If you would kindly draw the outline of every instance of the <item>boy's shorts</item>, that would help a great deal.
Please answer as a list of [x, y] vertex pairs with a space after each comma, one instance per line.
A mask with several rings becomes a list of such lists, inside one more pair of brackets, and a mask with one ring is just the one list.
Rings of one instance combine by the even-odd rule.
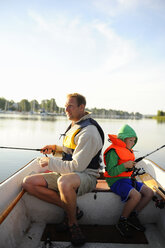
[[[125, 202], [127, 201], [131, 190], [135, 188], [132, 185], [132, 180], [128, 178], [122, 178], [124, 179], [120, 179], [117, 181], [110, 187], [112, 191], [113, 192], [120, 196], [122, 201]], [[140, 182], [136, 182], [136, 189], [139, 193], [140, 192], [143, 185], [144, 184]]]
[[[88, 174], [84, 172], [74, 172], [69, 174], [75, 174], [79, 176], [80, 178], [80, 185], [77, 191], [77, 195], [80, 196], [85, 194], [86, 193], [90, 192], [95, 189], [97, 182], [97, 178], [95, 176]], [[49, 189], [52, 189], [58, 192], [59, 192], [57, 182], [58, 178], [62, 175], [55, 172], [51, 172], [49, 173], [42, 173], [41, 175], [43, 176], [47, 183]], [[68, 173], [67, 175], [69, 175]]]

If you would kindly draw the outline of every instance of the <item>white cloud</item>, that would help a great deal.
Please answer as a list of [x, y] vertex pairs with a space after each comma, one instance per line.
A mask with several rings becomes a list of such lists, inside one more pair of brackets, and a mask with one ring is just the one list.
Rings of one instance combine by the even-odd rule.
[[28, 13], [29, 16], [37, 23], [38, 27], [42, 30], [48, 31], [49, 29], [49, 28], [46, 22], [43, 17], [40, 16], [42, 15], [40, 15], [36, 12], [32, 10], [29, 10]]
[[163, 7], [165, 7], [165, 3], [164, 0], [123, 0], [94, 0], [93, 3], [94, 6], [100, 11], [112, 17], [114, 17], [131, 12], [132, 13], [133, 11], [137, 11], [138, 8], [141, 12], [141, 9], [142, 7], [144, 12], [144, 8], [153, 9], [162, 10]]
[[[58, 15], [53, 19], [46, 19], [38, 13], [33, 11], [29, 11], [29, 15], [35, 22], [34, 29], [37, 29], [38, 25], [38, 43], [42, 36], [48, 36], [48, 43], [50, 43], [50, 48], [55, 56], [54, 55], [54, 60], [58, 59], [63, 65], [69, 65], [69, 71], [75, 68], [80, 71], [86, 69], [84, 70], [91, 71], [96, 70], [102, 72], [106, 71], [109, 72], [131, 62], [137, 55], [133, 42], [125, 39], [116, 34], [114, 30], [104, 22], [97, 20], [92, 21], [89, 23], [83, 23], [80, 17], [76, 17], [72, 19], [66, 16], [65, 17]], [[69, 63], [71, 59], [72, 63]], [[41, 40], [40, 44], [43, 42]]]
[[[86, 18], [78, 14], [72, 16], [60, 11], [49, 12], [36, 10], [31, 8], [26, 18], [21, 20], [26, 28], [23, 32], [8, 32], [10, 36], [1, 36], [1, 52], [0, 62], [3, 69], [0, 75], [0, 81], [3, 82], [3, 89], [0, 95], [15, 100], [25, 98], [31, 99], [35, 98], [39, 100], [47, 98], [55, 97], [58, 105], [64, 106], [65, 97], [68, 92], [79, 92], [87, 96], [88, 107], [100, 107], [149, 113], [150, 108], [149, 104], [153, 104], [158, 107], [162, 106], [164, 78], [164, 62], [159, 60], [155, 61], [153, 54], [154, 48], [151, 50], [149, 45], [147, 52], [145, 49], [149, 43], [143, 43], [142, 49], [136, 40], [128, 38], [114, 24], [111, 17], [96, 15]], [[124, 13], [137, 8], [137, 4], [142, 4], [142, 0], [136, 1], [109, 1], [102, 0], [92, 2], [100, 6], [98, 11], [110, 11], [113, 16], [123, 12]], [[146, 5], [149, 1], [144, 1]], [[149, 59], [147, 55], [151, 55]]]
[[100, 34], [104, 36], [105, 40], [102, 44], [102, 46], [106, 47], [106, 51], [103, 64], [102, 64], [100, 69], [101, 73], [106, 72], [112, 72], [112, 71], [120, 68], [123, 66], [125, 66], [130, 63], [137, 57], [137, 53], [136, 48], [133, 42], [125, 39], [116, 34], [114, 30], [106, 25], [105, 23], [96, 23], [95, 27]]
[[94, 6], [99, 10], [112, 17], [114, 17], [123, 13], [126, 11], [135, 10], [138, 5], [140, 1], [141, 0], [101, 0], [103, 1], [98, 0], [94, 0], [93, 3]]

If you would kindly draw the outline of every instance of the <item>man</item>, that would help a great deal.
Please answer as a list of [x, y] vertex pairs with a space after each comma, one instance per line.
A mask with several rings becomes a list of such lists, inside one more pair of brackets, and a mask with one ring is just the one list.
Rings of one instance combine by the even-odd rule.
[[54, 171], [51, 173], [39, 174], [26, 177], [23, 182], [23, 188], [31, 194], [43, 200], [56, 205], [64, 209], [66, 213], [64, 220], [60, 225], [60, 229], [64, 230], [69, 229], [71, 236], [71, 242], [75, 245], [80, 245], [85, 243], [85, 239], [78, 225], [76, 216], [76, 201], [77, 197], [91, 191], [95, 188], [97, 181], [101, 150], [104, 142], [104, 134], [97, 122], [90, 118], [90, 114], [85, 111], [86, 101], [85, 97], [77, 93], [67, 95], [65, 111], [69, 120], [71, 120], [71, 123], [64, 135], [63, 143], [63, 147], [55, 145], [49, 145], [42, 148], [41, 153], [48, 154], [58, 152], [62, 152], [64, 158], [60, 159], [55, 157], [46, 157], [40, 158], [39, 163], [43, 167], [48, 165], [49, 170]]

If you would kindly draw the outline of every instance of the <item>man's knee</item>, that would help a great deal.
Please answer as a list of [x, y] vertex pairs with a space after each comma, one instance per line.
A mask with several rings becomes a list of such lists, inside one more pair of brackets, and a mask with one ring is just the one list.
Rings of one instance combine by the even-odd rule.
[[69, 191], [71, 186], [70, 182], [66, 180], [66, 177], [64, 176], [62, 176], [58, 178], [57, 183], [59, 191], [64, 193]]
[[38, 186], [44, 186], [46, 187], [47, 185], [45, 180], [43, 176], [39, 175], [34, 175], [36, 176], [32, 175], [34, 176], [27, 176], [23, 179], [22, 186], [26, 191], [30, 191], [33, 187]]
[[67, 193], [72, 191], [72, 190], [76, 191], [80, 184], [80, 180], [78, 176], [79, 175], [66, 175], [59, 177], [57, 181], [59, 191], [60, 191], [67, 194]]
[[29, 176], [27, 176], [23, 179], [22, 186], [26, 191], [28, 191], [30, 184]]

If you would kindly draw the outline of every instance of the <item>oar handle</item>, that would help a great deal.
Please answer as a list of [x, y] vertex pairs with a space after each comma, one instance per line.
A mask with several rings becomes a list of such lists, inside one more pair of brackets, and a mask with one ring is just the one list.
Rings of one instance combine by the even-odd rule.
[[155, 186], [153, 186], [153, 188], [163, 199], [165, 202], [165, 195], [164, 194], [160, 189]]
[[25, 192], [25, 191], [23, 188], [21, 191], [16, 197], [9, 205], [0, 215], [0, 224], [4, 221], [9, 214], [17, 203], [21, 198]]

